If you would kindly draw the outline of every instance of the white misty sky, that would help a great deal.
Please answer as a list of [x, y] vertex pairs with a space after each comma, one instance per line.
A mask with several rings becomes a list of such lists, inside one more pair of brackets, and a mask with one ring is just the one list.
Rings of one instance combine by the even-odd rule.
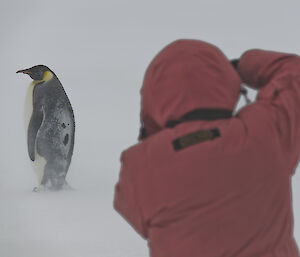
[[[295, 0], [285, 1], [271, 1], [262, 0], [240, 1], [227, 0], [179, 1], [175, 0], [159, 1], [91, 1], [33, 0], [5, 1], [1, 0], [0, 5], [0, 29], [1, 33], [0, 48], [0, 84], [2, 91], [0, 98], [1, 125], [0, 132], [0, 192], [17, 192], [29, 190], [35, 186], [36, 181], [28, 159], [23, 121], [23, 108], [25, 93], [31, 78], [14, 73], [20, 69], [27, 68], [37, 64], [47, 65], [56, 73], [63, 85], [71, 101], [75, 113], [76, 127], [75, 150], [68, 177], [69, 182], [77, 189], [96, 191], [110, 201], [112, 197], [113, 187], [118, 178], [120, 165], [119, 158], [121, 151], [136, 143], [139, 127], [140, 96], [139, 92], [145, 70], [153, 57], [164, 46], [174, 40], [181, 38], [191, 38], [205, 40], [218, 46], [230, 58], [239, 57], [246, 49], [257, 48], [295, 53], [300, 53], [299, 14], [300, 2]], [[300, 169], [292, 178], [296, 239], [300, 243], [300, 197]], [[244, 100], [240, 98], [239, 107], [244, 104]], [[255, 92], [251, 90], [251, 98], [255, 98]]]

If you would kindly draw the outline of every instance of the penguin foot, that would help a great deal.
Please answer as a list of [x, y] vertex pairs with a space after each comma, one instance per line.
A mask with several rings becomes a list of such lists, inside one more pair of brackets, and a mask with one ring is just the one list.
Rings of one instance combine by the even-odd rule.
[[49, 190], [45, 187], [46, 186], [40, 185], [36, 187], [34, 187], [32, 191], [35, 192], [44, 192]]
[[32, 191], [35, 192], [40, 192], [55, 191], [59, 191], [63, 190], [68, 191], [75, 191], [75, 189], [70, 186], [67, 182], [68, 181], [62, 181], [59, 186], [53, 186], [53, 182], [52, 184], [51, 181], [48, 181], [48, 182], [44, 184], [44, 183], [41, 184], [36, 187], [34, 187]]

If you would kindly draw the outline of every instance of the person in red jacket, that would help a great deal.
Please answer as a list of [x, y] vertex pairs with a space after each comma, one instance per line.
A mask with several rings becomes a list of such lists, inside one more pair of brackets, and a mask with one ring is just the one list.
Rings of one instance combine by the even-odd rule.
[[[147, 69], [141, 91], [141, 119], [143, 126], [140, 137], [140, 142], [122, 152], [120, 178], [115, 187], [114, 207], [148, 243], [151, 257], [299, 257], [299, 252], [293, 234], [293, 219], [291, 189], [291, 177], [294, 173], [298, 163], [300, 150], [300, 57], [296, 55], [257, 49], [248, 50], [238, 59], [231, 63], [216, 46], [199, 40], [177, 40], [167, 46], [156, 55]], [[232, 114], [238, 101], [242, 82], [258, 91], [256, 101], [243, 107], [234, 115]]]

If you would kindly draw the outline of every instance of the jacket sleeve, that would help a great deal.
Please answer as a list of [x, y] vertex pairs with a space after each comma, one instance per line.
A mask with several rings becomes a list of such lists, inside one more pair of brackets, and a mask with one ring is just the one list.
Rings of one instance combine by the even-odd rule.
[[[269, 133], [259, 131], [259, 127], [263, 126], [271, 126], [275, 129], [279, 139], [280, 145], [286, 154], [286, 158], [289, 158], [294, 167], [298, 162], [300, 150], [300, 58], [298, 55], [255, 49], [251, 49], [242, 55], [238, 64], [237, 70], [244, 83], [253, 88], [259, 90], [255, 103], [249, 106], [249, 110], [245, 112], [253, 127], [256, 127], [258, 133]], [[268, 131], [268, 127], [264, 128]]]
[[144, 239], [148, 239], [148, 232], [147, 227], [144, 221], [140, 206], [138, 200], [135, 184], [132, 175], [131, 170], [127, 167], [126, 160], [123, 153], [121, 157], [121, 163], [122, 163], [119, 182], [116, 184], [115, 189], [114, 206], [115, 210], [119, 212], [124, 218]]

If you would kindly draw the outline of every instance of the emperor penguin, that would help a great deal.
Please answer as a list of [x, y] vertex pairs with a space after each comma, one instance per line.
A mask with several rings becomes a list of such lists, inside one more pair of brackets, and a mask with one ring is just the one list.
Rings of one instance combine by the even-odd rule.
[[70, 102], [62, 85], [54, 72], [50, 70], [47, 66], [41, 65], [37, 65], [27, 69], [16, 71], [20, 73], [28, 74], [34, 81], [28, 87], [25, 103], [25, 125], [27, 129], [27, 143], [28, 153], [34, 168], [38, 176], [39, 186], [33, 189], [39, 191], [44, 189], [55, 190], [55, 191], [66, 188], [70, 188], [66, 180], [66, 176], [70, 165], [74, 147], [75, 125], [74, 113]]

